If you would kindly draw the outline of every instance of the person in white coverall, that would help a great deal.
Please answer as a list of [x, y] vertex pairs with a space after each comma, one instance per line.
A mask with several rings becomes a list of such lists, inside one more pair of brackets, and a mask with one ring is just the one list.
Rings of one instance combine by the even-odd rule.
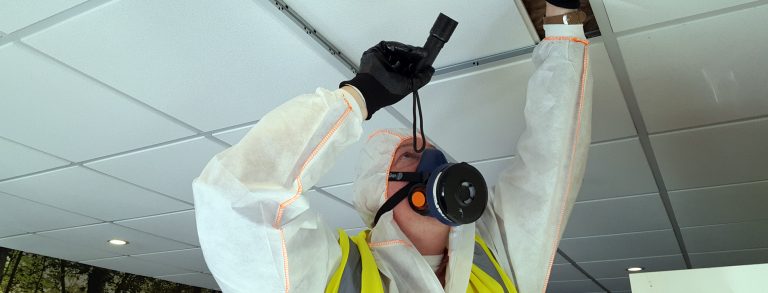
[[[583, 13], [576, 10], [579, 0], [547, 0], [546, 37], [534, 50], [533, 59], [536, 69], [528, 84], [525, 112], [526, 129], [519, 139], [516, 156], [489, 192], [488, 204], [480, 219], [473, 223], [450, 227], [433, 218], [416, 213], [406, 202], [401, 202], [390, 212], [384, 213], [374, 226], [373, 219], [381, 205], [407, 183], [387, 181], [390, 171], [414, 171], [421, 155], [412, 149], [413, 138], [408, 130], [381, 130], [363, 137], [362, 125], [376, 110], [394, 103], [428, 83], [434, 70], [430, 68], [406, 77], [402, 69], [416, 63], [424, 56], [423, 49], [392, 42], [383, 42], [363, 54], [360, 73], [337, 90], [317, 89], [315, 93], [293, 98], [265, 115], [239, 143], [215, 156], [194, 183], [196, 218], [201, 246], [208, 266], [223, 292], [544, 292], [558, 244], [581, 184], [591, 133], [591, 82], [588, 58], [588, 43], [582, 29]], [[354, 189], [354, 206], [371, 229], [351, 238], [323, 222], [305, 197], [305, 193], [328, 171], [345, 148], [362, 137], [367, 139]]]

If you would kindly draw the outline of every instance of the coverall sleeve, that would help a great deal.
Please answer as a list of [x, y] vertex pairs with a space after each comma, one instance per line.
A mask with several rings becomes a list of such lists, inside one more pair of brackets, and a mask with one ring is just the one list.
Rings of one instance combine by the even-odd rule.
[[314, 185], [323, 174], [329, 170], [342, 150], [358, 140], [361, 134], [363, 118], [359, 106], [349, 94], [342, 90], [331, 91], [319, 89], [314, 93], [293, 98], [265, 115], [240, 142], [213, 157], [193, 184], [197, 226], [202, 250], [209, 268], [221, 288], [226, 292], [322, 292], [330, 276], [339, 264], [341, 255], [334, 231], [325, 225], [311, 208], [303, 193]]
[[498, 227], [493, 227], [497, 249], [503, 249], [514, 272], [519, 291], [523, 293], [544, 292], [558, 244], [579, 190], [584, 173], [591, 134], [591, 114], [592, 96], [588, 44], [581, 26], [571, 25], [549, 25], [544, 27], [548, 35], [537, 47], [533, 54], [534, 72], [528, 83], [526, 102], [524, 112], [526, 127], [518, 142], [517, 153], [510, 167], [501, 174], [494, 190], [490, 205], [494, 219], [488, 219], [485, 223], [494, 222]]

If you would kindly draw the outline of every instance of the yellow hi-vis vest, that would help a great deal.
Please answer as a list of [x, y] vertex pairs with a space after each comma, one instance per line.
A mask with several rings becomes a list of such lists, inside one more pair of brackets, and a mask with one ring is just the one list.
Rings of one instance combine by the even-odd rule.
[[[366, 240], [370, 230], [363, 231], [356, 236], [350, 237], [340, 228], [339, 233], [339, 242], [342, 252], [342, 258], [339, 266], [329, 281], [325, 293], [334, 293], [367, 292], [380, 293], [384, 292], [383, 284], [375, 261]], [[467, 293], [517, 293], [516, 287], [504, 272], [482, 239], [476, 235], [473, 262], [471, 271], [469, 285], [467, 289]], [[355, 245], [358, 249], [350, 249], [350, 239]]]

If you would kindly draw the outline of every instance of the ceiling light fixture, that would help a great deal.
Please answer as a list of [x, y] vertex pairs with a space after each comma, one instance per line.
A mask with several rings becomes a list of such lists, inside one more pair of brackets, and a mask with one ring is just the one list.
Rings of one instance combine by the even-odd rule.
[[109, 244], [117, 246], [122, 246], [128, 244], [128, 241], [117, 239], [113, 239], [108, 241]]
[[637, 272], [642, 271], [645, 269], [642, 267], [630, 267], [626, 269], [627, 271], [632, 272]]

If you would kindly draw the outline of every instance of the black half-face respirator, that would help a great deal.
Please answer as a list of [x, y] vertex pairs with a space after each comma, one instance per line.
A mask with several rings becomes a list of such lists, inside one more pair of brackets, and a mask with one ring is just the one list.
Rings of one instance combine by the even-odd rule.
[[416, 172], [390, 172], [388, 181], [404, 181], [410, 183], [388, 199], [378, 211], [374, 219], [374, 227], [382, 214], [391, 210], [403, 200], [407, 199], [412, 209], [421, 215], [435, 218], [446, 225], [455, 226], [472, 223], [479, 219], [485, 210], [488, 199], [488, 192], [486, 183], [480, 172], [472, 166], [464, 162], [460, 163], [448, 163], [444, 154], [439, 149], [427, 148], [423, 152]]

